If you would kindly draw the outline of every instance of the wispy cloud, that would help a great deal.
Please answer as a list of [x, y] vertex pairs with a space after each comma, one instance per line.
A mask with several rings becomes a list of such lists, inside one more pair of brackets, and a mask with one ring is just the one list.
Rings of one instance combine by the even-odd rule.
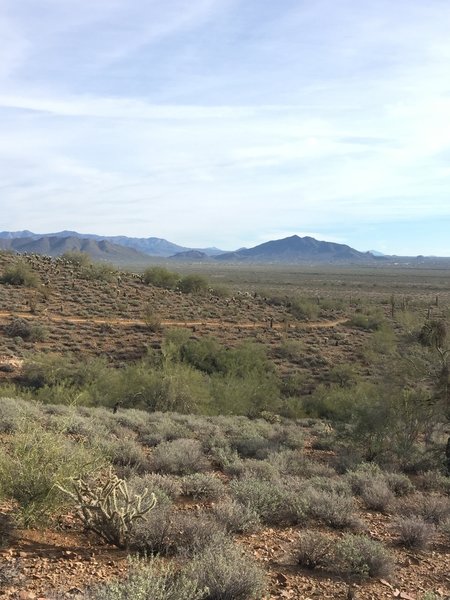
[[[369, 246], [399, 242], [387, 225], [450, 219], [450, 123], [450, 81], [448, 77], [450, 6], [438, 0], [359, 3], [342, 0], [320, 0], [314, 3], [225, 0], [153, 0], [144, 4], [139, 0], [22, 0], [4, 0], [0, 8], [0, 200], [4, 228], [49, 230], [67, 228], [134, 235], [156, 235], [189, 245], [221, 245], [230, 248], [267, 240], [267, 236], [306, 232], [352, 244], [361, 240]], [[376, 224], [390, 232], [386, 240], [378, 235]]]

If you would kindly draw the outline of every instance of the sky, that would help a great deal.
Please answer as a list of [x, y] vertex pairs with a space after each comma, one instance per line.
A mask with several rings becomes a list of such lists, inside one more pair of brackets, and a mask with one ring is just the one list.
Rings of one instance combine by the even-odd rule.
[[374, 249], [389, 254], [450, 256], [450, 2], [445, 0], [210, 0], [0, 0], [0, 230], [45, 233], [68, 229], [86, 233], [163, 238], [187, 247], [215, 246], [230, 250], [296, 234], [347, 244], [362, 251]]

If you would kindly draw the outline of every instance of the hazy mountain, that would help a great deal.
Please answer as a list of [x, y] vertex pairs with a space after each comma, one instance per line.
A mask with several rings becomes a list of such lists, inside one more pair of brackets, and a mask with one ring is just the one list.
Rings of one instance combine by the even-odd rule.
[[319, 241], [311, 237], [300, 237], [295, 235], [280, 240], [270, 241], [249, 249], [242, 249], [234, 252], [224, 253], [216, 257], [216, 260], [225, 261], [236, 261], [276, 263], [293, 263], [302, 262], [315, 263], [319, 262], [328, 263], [373, 262], [377, 260], [372, 254], [358, 251], [346, 245], [323, 241]]
[[169, 258], [175, 260], [190, 261], [202, 261], [212, 259], [206, 253], [198, 250], [190, 250], [186, 251], [177, 253]]
[[207, 248], [203, 249], [199, 248], [194, 249], [178, 245], [161, 238], [154, 237], [144, 238], [136, 238], [124, 236], [103, 236], [95, 234], [81, 234], [74, 231], [64, 230], [66, 231], [44, 234], [36, 234], [29, 231], [11, 232], [0, 232], [0, 239], [30, 238], [37, 239], [47, 237], [92, 239], [98, 241], [105, 240], [115, 244], [134, 249], [148, 255], [158, 257], [170, 257], [177, 253], [193, 250], [199, 250], [209, 256], [216, 256], [224, 251], [217, 248]]
[[125, 264], [148, 263], [148, 256], [131, 248], [127, 248], [118, 244], [114, 244], [106, 240], [85, 239], [72, 236], [63, 237], [51, 236], [43, 236], [39, 237], [31, 237], [4, 238], [0, 239], [0, 248], [21, 253], [28, 252], [26, 253], [44, 254], [50, 256], [60, 256], [66, 252], [75, 251], [87, 252], [94, 261], [103, 260], [120, 264]]

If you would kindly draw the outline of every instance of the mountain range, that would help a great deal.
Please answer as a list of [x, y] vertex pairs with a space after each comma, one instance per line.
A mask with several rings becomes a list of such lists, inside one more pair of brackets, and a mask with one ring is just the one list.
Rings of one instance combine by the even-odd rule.
[[14, 232], [4, 231], [0, 233], [0, 249], [21, 253], [25, 252], [58, 256], [70, 251], [80, 251], [88, 253], [94, 260], [104, 260], [120, 265], [146, 265], [153, 259], [157, 260], [186, 261], [193, 262], [214, 261], [239, 263], [308, 264], [372, 264], [413, 261], [428, 262], [432, 259], [421, 257], [412, 258], [387, 256], [375, 251], [361, 252], [347, 245], [323, 241], [308, 236], [302, 237], [295, 235], [283, 239], [266, 242], [251, 248], [244, 248], [231, 252], [227, 252], [214, 248], [187, 248], [157, 237], [137, 238], [122, 236], [104, 236], [93, 234], [82, 234], [72, 231], [64, 231], [46, 234], [37, 234], [27, 230]]

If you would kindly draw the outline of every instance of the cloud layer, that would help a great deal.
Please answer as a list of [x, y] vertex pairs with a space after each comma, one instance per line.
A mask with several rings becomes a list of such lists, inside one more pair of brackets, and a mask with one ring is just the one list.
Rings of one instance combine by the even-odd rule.
[[285, 1], [281, 5], [265, 0], [155, 0], [144, 3], [137, 0], [4, 0], [0, 8], [0, 195], [3, 229], [30, 229], [42, 232], [65, 228], [88, 232], [163, 237], [184, 245], [217, 245], [230, 249], [296, 233], [314, 232], [314, 236], [346, 242], [360, 249], [376, 248], [390, 253], [450, 255], [450, 244], [442, 224], [450, 224], [450, 81], [448, 77], [450, 5], [442, 0], [358, 3], [354, 0]]

